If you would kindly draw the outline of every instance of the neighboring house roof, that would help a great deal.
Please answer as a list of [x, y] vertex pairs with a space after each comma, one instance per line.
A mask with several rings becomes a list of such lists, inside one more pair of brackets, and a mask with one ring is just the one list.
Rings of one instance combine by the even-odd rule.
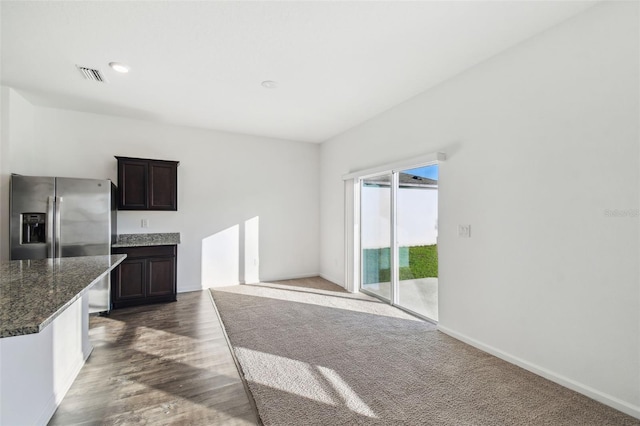
[[[407, 173], [401, 172], [399, 174], [399, 183], [401, 188], [407, 188], [411, 187], [420, 188], [438, 188], [438, 181], [436, 180], [411, 174]], [[386, 175], [384, 176], [374, 177], [365, 179], [364, 182], [365, 186], [373, 186], [386, 187], [390, 186], [390, 175]]]

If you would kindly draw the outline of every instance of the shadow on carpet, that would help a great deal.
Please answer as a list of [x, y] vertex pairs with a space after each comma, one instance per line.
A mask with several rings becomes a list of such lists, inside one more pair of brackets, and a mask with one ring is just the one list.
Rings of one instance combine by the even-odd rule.
[[290, 283], [246, 285], [212, 289], [211, 292], [236, 356], [265, 425], [586, 425], [640, 425], [640, 421], [438, 332], [433, 324], [420, 320], [386, 304], [360, 294], [354, 295], [330, 286], [296, 286]]

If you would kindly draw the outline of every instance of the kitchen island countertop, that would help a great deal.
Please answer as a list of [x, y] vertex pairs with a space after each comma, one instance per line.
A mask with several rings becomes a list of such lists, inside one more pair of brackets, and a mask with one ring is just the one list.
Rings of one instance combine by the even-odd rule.
[[122, 262], [127, 255], [104, 255], [48, 259], [7, 261], [0, 263], [0, 338], [38, 333], [48, 325], [68, 307], [85, 293], [89, 287]]

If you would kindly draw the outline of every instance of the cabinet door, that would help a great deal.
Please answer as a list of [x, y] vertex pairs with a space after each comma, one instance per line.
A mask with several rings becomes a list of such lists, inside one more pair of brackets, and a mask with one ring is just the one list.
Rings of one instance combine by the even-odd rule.
[[150, 181], [149, 190], [149, 209], [158, 210], [177, 210], [177, 164], [155, 161], [149, 161], [149, 177]]
[[148, 208], [148, 182], [147, 178], [148, 174], [148, 162], [144, 161], [127, 159], [118, 161], [119, 209], [124, 210], [143, 210]]
[[116, 274], [115, 296], [114, 301], [121, 301], [125, 300], [145, 297], [145, 284], [147, 279], [146, 272], [146, 259], [134, 259], [130, 260], [126, 259], [119, 267]]
[[148, 289], [147, 293], [148, 297], [170, 295], [175, 293], [175, 284], [176, 260], [173, 256], [172, 258], [148, 258]]

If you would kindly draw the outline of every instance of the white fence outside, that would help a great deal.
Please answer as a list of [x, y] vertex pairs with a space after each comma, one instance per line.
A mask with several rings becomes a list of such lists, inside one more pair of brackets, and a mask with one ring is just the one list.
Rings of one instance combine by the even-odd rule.
[[[438, 226], [438, 193], [437, 188], [399, 188], [398, 193], [397, 222], [398, 226], [397, 235], [399, 247], [437, 244]], [[361, 196], [361, 229], [362, 239], [361, 244], [363, 249], [390, 247], [390, 188], [367, 186], [363, 186]]]

